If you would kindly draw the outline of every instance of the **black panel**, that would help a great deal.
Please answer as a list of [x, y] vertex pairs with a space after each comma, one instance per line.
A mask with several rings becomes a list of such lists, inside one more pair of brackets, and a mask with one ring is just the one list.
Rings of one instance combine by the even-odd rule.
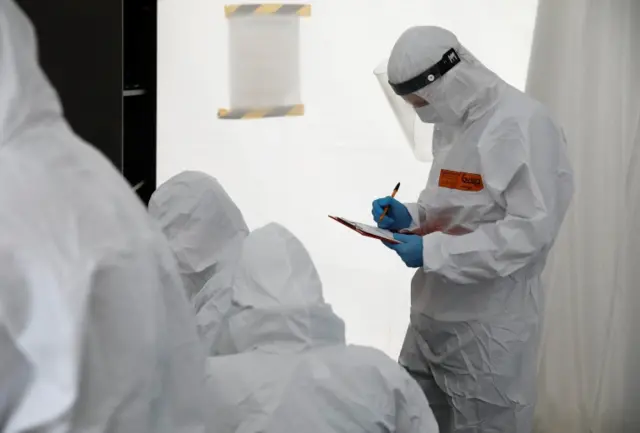
[[66, 117], [76, 133], [102, 151], [120, 169], [122, 165], [122, 135], [121, 131], [122, 117], [122, 0], [17, 0], [34, 24], [38, 37], [40, 63], [61, 97]]
[[33, 22], [38, 35], [40, 63], [60, 95], [67, 119], [73, 128], [80, 136], [103, 152], [125, 176], [132, 186], [143, 184], [137, 191], [145, 204], [155, 188], [156, 175], [156, 80], [157, 0], [37, 0], [16, 0]]
[[138, 190], [139, 197], [146, 203], [155, 189], [156, 175], [156, 109], [157, 17], [157, 0], [128, 0], [124, 6], [124, 81], [125, 95], [124, 102], [124, 160], [123, 171], [125, 176], [132, 185], [142, 185]]

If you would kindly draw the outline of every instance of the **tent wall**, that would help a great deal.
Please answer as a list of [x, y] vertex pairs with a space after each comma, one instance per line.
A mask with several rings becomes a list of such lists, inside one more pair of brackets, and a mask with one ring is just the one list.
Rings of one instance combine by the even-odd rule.
[[576, 193], [573, 204], [547, 268], [546, 320], [542, 345], [539, 380], [538, 431], [546, 433], [607, 433], [640, 431], [640, 415], [636, 406], [640, 383], [637, 373], [640, 362], [640, 317], [637, 312], [640, 305], [640, 218], [639, 137], [640, 105], [640, 2], [633, 0], [571, 1], [541, 0], [536, 28], [527, 90], [550, 108], [564, 126], [576, 177]]
[[219, 178], [245, 214], [252, 228], [274, 220], [286, 225], [303, 240], [319, 268], [325, 287], [325, 296], [347, 323], [347, 338], [352, 342], [373, 345], [396, 357], [408, 322], [409, 282], [412, 274], [393, 253], [377, 242], [356, 236], [327, 217], [330, 213], [365, 222], [370, 221], [370, 204], [375, 197], [388, 195], [399, 180], [403, 183], [397, 198], [408, 201], [415, 200], [426, 182], [429, 165], [416, 162], [372, 70], [388, 55], [395, 40], [407, 27], [420, 24], [435, 24], [452, 29], [481, 60], [519, 88], [524, 86], [537, 0], [446, 0], [382, 0], [374, 2], [362, 0], [312, 0], [312, 17], [300, 20], [301, 88], [305, 109], [304, 117], [242, 121], [217, 120], [217, 109], [228, 104], [227, 24], [222, 0], [159, 0], [158, 127], [158, 176], [159, 182], [184, 169], [203, 170]]

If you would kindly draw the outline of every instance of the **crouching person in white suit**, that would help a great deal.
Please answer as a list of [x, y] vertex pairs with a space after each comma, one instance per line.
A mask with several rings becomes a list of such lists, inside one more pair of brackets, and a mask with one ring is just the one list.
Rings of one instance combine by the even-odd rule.
[[245, 241], [232, 283], [232, 306], [224, 320], [228, 339], [236, 354], [209, 358], [207, 366], [207, 388], [210, 420], [207, 425], [211, 433], [241, 432], [245, 433], [396, 432], [430, 433], [439, 431], [425, 396], [415, 381], [395, 362], [375, 349], [346, 345], [344, 323], [323, 299], [321, 282], [311, 258], [300, 241], [280, 225], [270, 224], [251, 233]]
[[239, 258], [243, 242], [249, 232], [242, 213], [222, 186], [216, 179], [206, 173], [195, 171], [184, 171], [170, 178], [155, 191], [150, 200], [149, 211], [152, 218], [157, 222], [167, 238], [176, 257], [181, 276], [188, 296], [195, 308], [198, 333], [208, 355], [216, 355], [221, 347], [218, 341], [221, 330], [222, 317], [229, 309], [231, 298], [230, 281], [233, 276], [234, 267]]
[[177, 260], [179, 269], [188, 296], [191, 301], [201, 290], [208, 280], [218, 273], [226, 272], [237, 259], [241, 244], [249, 231], [241, 212], [219, 182], [208, 174], [197, 171], [184, 171], [169, 179], [156, 190], [150, 199], [149, 206], [149, 214], [156, 221], [167, 238]]

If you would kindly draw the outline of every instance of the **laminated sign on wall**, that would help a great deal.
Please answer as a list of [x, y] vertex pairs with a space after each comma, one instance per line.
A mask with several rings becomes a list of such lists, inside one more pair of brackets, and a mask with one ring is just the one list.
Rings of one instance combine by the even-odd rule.
[[229, 79], [230, 109], [220, 109], [217, 116], [222, 119], [253, 119], [270, 117], [299, 116], [304, 114], [304, 106], [301, 102], [300, 81], [300, 62], [299, 17], [310, 17], [311, 6], [307, 4], [241, 4], [224, 6], [229, 25]]

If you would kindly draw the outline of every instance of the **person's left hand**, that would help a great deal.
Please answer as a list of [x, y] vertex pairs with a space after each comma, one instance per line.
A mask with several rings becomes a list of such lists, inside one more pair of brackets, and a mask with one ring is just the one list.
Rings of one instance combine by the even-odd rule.
[[394, 233], [394, 238], [402, 243], [398, 244], [394, 244], [386, 242], [383, 242], [387, 247], [395, 251], [400, 257], [406, 265], [407, 267], [416, 268], [423, 266], [423, 237], [416, 235], [410, 235]]

